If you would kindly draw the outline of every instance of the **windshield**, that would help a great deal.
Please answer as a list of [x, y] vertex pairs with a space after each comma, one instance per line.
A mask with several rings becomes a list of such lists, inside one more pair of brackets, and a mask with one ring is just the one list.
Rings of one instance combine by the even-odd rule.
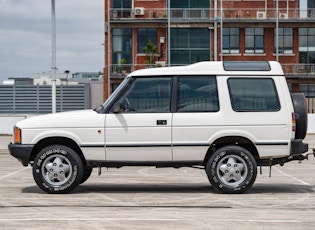
[[131, 81], [131, 77], [126, 77], [123, 81], [110, 96], [102, 105], [102, 107], [106, 109], [106, 108], [112, 104], [113, 100], [115, 100], [115, 99], [120, 92], [128, 86], [130, 81]]

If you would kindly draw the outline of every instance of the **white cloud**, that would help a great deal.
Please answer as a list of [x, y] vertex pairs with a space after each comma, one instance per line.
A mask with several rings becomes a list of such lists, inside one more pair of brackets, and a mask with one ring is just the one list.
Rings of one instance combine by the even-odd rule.
[[[33, 73], [47, 71], [51, 70], [51, 0], [0, 0], [0, 85], [4, 79], [12, 76], [17, 77], [31, 77]], [[104, 65], [103, 54], [104, 53], [102, 44], [104, 37], [104, 14], [104, 0], [56, 0], [56, 17], [57, 39], [57, 67], [60, 71], [69, 70], [73, 72], [88, 71], [101, 71]]]

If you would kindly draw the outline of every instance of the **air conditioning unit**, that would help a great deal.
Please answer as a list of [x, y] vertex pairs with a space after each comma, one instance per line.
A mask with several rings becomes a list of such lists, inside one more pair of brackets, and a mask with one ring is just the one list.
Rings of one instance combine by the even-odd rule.
[[286, 13], [279, 13], [279, 18], [282, 19], [288, 19], [288, 14]]
[[266, 19], [266, 12], [262, 11], [257, 11], [257, 19]]
[[134, 14], [137, 15], [144, 15], [145, 12], [145, 8], [141, 7], [135, 7], [134, 10]]

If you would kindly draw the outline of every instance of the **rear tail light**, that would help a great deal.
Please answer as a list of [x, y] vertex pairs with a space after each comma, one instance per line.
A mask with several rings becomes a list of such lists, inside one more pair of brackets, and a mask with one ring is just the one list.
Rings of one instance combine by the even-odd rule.
[[295, 114], [296, 113], [292, 112], [292, 131], [295, 132], [296, 130], [296, 121]]

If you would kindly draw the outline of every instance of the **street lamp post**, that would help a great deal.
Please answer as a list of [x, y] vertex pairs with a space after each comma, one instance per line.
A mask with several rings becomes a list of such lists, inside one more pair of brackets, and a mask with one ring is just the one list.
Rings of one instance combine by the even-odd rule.
[[52, 33], [52, 73], [52, 113], [56, 113], [56, 73], [57, 69], [56, 64], [56, 32], [55, 13], [55, 0], [51, 0], [51, 15]]

